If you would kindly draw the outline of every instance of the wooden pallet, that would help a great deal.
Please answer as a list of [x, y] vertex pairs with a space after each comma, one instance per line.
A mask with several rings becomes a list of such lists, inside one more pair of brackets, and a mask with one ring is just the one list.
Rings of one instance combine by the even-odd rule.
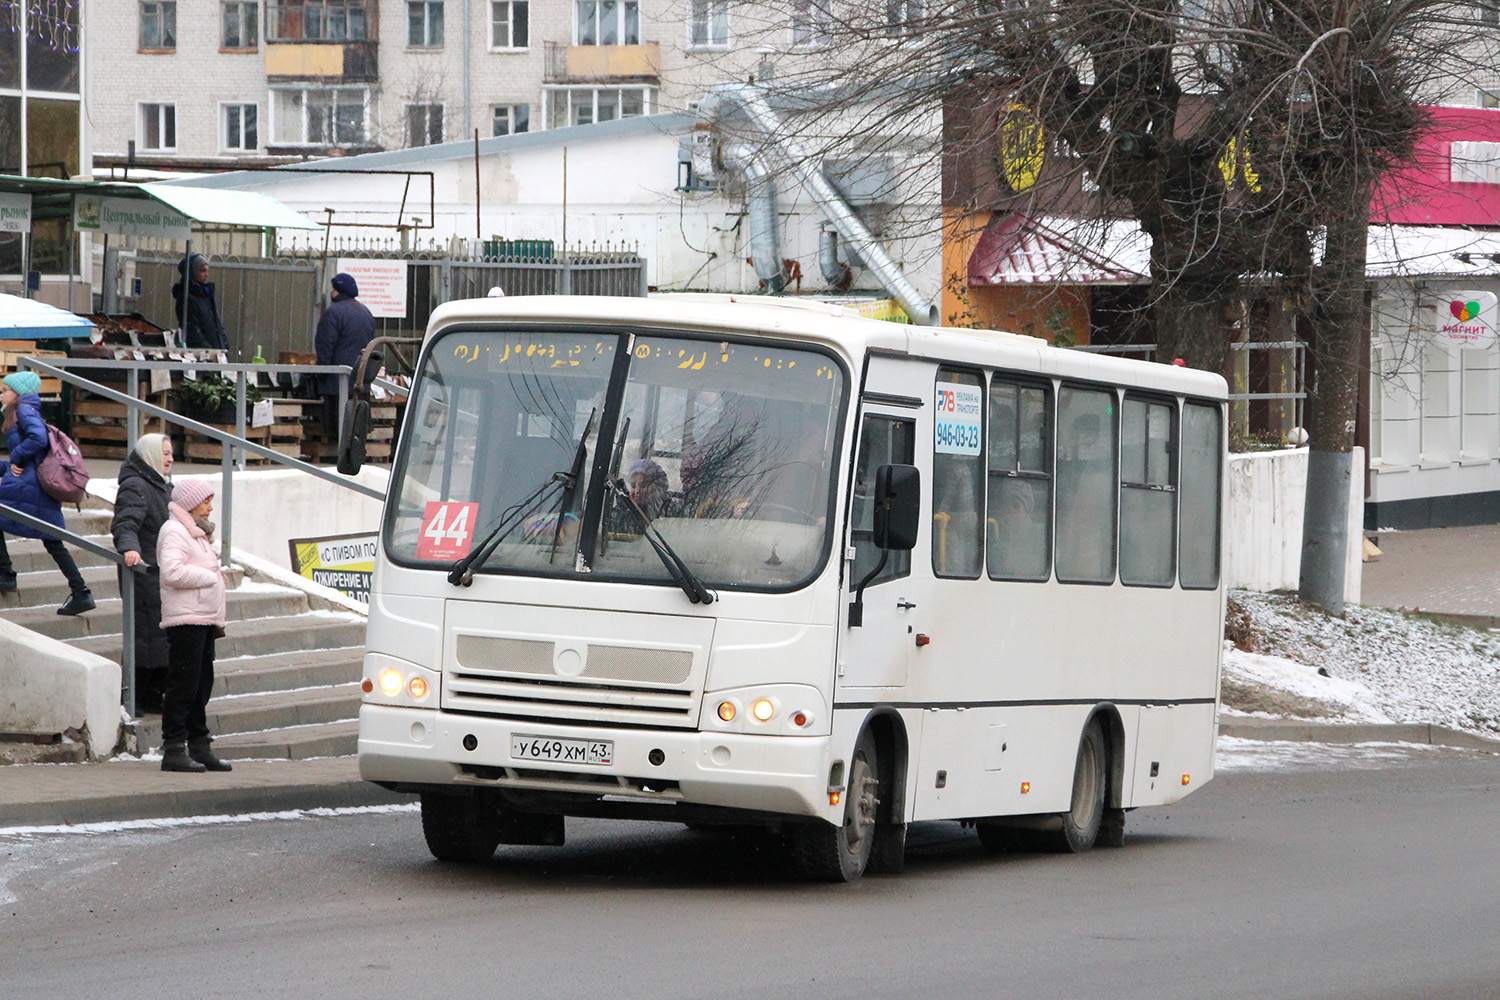
[[[208, 461], [222, 461], [222, 442], [216, 439], [186, 431], [182, 448], [182, 456], [185, 460]], [[255, 428], [246, 426], [244, 439], [259, 444], [269, 446], [270, 436], [268, 427]], [[231, 434], [238, 434], [235, 424], [207, 424], [213, 428]], [[260, 463], [270, 461], [262, 456], [246, 453], [245, 458], [248, 463]]]

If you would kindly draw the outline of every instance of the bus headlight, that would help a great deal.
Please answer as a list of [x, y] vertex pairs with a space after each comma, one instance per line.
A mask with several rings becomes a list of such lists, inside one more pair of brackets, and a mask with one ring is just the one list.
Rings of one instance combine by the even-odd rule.
[[365, 700], [372, 703], [402, 705], [417, 707], [435, 707], [440, 676], [438, 672], [409, 661], [379, 653], [366, 653], [364, 660], [364, 676], [361, 686]]
[[764, 685], [705, 693], [701, 727], [705, 731], [742, 733], [760, 735], [827, 735], [829, 714], [822, 694], [813, 686], [793, 684]]

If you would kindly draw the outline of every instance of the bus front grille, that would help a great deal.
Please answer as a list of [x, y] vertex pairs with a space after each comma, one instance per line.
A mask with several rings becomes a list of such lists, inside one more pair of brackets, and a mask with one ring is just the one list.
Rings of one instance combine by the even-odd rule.
[[[465, 621], [451, 623], [440, 703], [445, 710], [514, 718], [529, 718], [587, 725], [646, 726], [691, 729], [697, 725], [712, 624], [691, 622], [673, 629], [653, 620], [653, 628], [676, 633], [665, 639], [645, 631], [637, 618], [613, 614], [569, 615], [533, 609], [526, 618], [529, 633], [496, 629], [494, 617], [465, 608]], [[549, 634], [548, 624], [573, 626], [569, 635], [560, 629]]]
[[444, 679], [442, 702], [445, 709], [486, 714], [545, 718], [563, 722], [633, 724], [646, 724], [687, 728], [695, 727], [699, 699], [693, 690], [648, 688], [621, 684], [604, 684], [558, 679], [503, 677], [452, 669]]

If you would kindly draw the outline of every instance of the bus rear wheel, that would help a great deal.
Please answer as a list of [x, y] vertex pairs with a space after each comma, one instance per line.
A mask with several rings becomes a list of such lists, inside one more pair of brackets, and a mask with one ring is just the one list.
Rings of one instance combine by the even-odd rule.
[[463, 863], [478, 863], [491, 859], [502, 836], [501, 819], [497, 812], [477, 796], [421, 793], [420, 808], [424, 837], [432, 855], [440, 861]]
[[850, 882], [859, 879], [869, 864], [875, 841], [881, 789], [876, 745], [873, 736], [866, 730], [857, 743], [844, 796], [844, 816], [840, 825], [817, 821], [793, 827], [790, 832], [790, 844], [794, 865], [803, 876], [817, 881]]
[[1098, 838], [1104, 814], [1107, 785], [1107, 751], [1103, 728], [1097, 718], [1091, 720], [1083, 731], [1076, 759], [1070, 810], [1060, 814], [1061, 828], [1046, 833], [1047, 847], [1058, 853], [1082, 853], [1091, 849]]

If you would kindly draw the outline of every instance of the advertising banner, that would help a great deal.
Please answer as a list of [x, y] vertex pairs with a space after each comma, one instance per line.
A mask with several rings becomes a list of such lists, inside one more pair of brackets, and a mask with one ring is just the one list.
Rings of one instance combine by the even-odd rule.
[[378, 536], [373, 533], [353, 534], [289, 540], [292, 570], [302, 577], [339, 591], [356, 600], [368, 603]]
[[401, 318], [407, 316], [408, 304], [407, 286], [409, 263], [404, 260], [341, 258], [337, 260], [337, 271], [350, 274], [355, 280], [359, 289], [358, 299], [378, 318]]
[[1496, 342], [1497, 305], [1500, 301], [1495, 293], [1485, 291], [1461, 290], [1452, 293], [1438, 303], [1435, 335], [1453, 346], [1473, 349], [1488, 348]]
[[186, 240], [191, 237], [190, 223], [187, 217], [161, 203], [147, 199], [135, 199], [83, 194], [75, 194], [73, 198], [73, 221], [75, 229], [105, 234]]
[[19, 193], [2, 193], [0, 197], [0, 232], [17, 233], [29, 233], [31, 229], [31, 218], [32, 200], [31, 195]]

